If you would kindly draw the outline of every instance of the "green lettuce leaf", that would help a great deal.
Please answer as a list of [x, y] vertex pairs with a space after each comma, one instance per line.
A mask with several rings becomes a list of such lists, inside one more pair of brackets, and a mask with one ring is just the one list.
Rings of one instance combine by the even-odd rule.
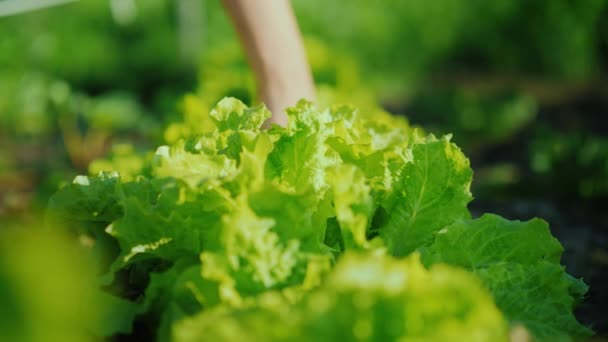
[[472, 173], [468, 160], [462, 153], [459, 148], [449, 141], [449, 137], [437, 139], [432, 136], [414, 143], [411, 149], [410, 160], [406, 163], [393, 187], [393, 191], [382, 204], [387, 215], [382, 224], [375, 228], [384, 240], [392, 255], [407, 255], [416, 249], [430, 244], [435, 233], [458, 219], [469, 217], [467, 205], [472, 199], [470, 188]]
[[204, 278], [218, 282], [220, 286], [220, 297], [222, 301], [230, 302], [236, 305], [240, 302], [242, 296], [257, 294], [265, 290], [275, 288], [286, 282], [294, 272], [294, 268], [301, 267], [303, 259], [299, 254], [299, 240], [281, 241], [278, 235], [271, 230], [275, 223], [273, 219], [258, 217], [251, 210], [245, 202], [247, 198], [240, 198], [232, 213], [223, 216], [221, 230], [217, 245], [202, 253], [202, 274]]
[[545, 221], [535, 219], [525, 222], [507, 220], [495, 215], [487, 214], [478, 219], [459, 221], [443, 229], [437, 234], [433, 243], [425, 252], [423, 260], [427, 264], [444, 263], [462, 267], [471, 271], [479, 277], [492, 294], [498, 306], [512, 323], [523, 323], [539, 340], [553, 341], [559, 339], [588, 336], [591, 330], [578, 323], [572, 312], [575, 305], [579, 302], [586, 291], [586, 287], [582, 281], [574, 279], [567, 274], [559, 263], [563, 248], [551, 234]]
[[343, 248], [348, 249], [355, 249], [359, 247], [368, 247], [368, 242], [366, 234], [369, 223], [374, 209], [374, 205], [370, 187], [367, 183], [363, 173], [353, 165], [344, 164], [329, 170], [328, 179], [331, 185], [337, 221], [341, 229]]

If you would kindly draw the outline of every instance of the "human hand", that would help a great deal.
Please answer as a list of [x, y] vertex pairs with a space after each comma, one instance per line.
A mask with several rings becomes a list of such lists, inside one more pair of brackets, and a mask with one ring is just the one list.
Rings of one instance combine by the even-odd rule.
[[265, 128], [273, 124], [286, 125], [288, 120], [284, 109], [295, 104], [302, 98], [313, 101], [315, 96], [313, 78], [305, 54], [301, 36], [293, 13], [288, 0], [224, 0], [224, 5], [231, 17], [258, 82], [260, 97], [272, 113], [272, 117], [265, 124]]

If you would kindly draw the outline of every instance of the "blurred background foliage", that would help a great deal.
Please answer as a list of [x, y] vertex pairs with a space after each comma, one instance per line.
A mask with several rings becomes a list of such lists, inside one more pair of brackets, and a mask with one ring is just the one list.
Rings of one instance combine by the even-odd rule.
[[[411, 122], [437, 134], [451, 133], [470, 159], [476, 172], [473, 192], [478, 197], [471, 207], [474, 212], [493, 211], [510, 218], [545, 217], [566, 248], [565, 261], [570, 272], [591, 284], [590, 298], [579, 313], [583, 321], [594, 323], [598, 332], [608, 331], [602, 308], [608, 306], [608, 297], [599, 290], [608, 286], [608, 217], [603, 206], [608, 195], [608, 0], [518, 0], [352, 1], [292, 0], [305, 42], [318, 90], [320, 107], [336, 103], [352, 103], [371, 115], [380, 109], [408, 117]], [[78, 173], [96, 173], [111, 165], [121, 168], [126, 176], [139, 172], [145, 157], [140, 151], [167, 141], [171, 142], [200, 127], [202, 114], [224, 96], [234, 96], [248, 103], [256, 103], [255, 82], [219, 0], [87, 0], [0, 18], [0, 90], [0, 225], [19, 227], [36, 222], [51, 193]]]
[[[36, 226], [26, 230], [0, 230], [0, 317], [0, 338], [5, 341], [31, 342], [46, 341], [92, 341], [95, 322], [101, 321], [105, 311], [105, 303], [95, 295], [95, 274], [92, 261], [82, 257], [84, 253], [78, 251], [80, 245], [70, 242], [67, 237], [49, 233]], [[81, 330], [73, 328], [78, 326], [86, 328]], [[92, 306], [99, 310], [90, 310]]]

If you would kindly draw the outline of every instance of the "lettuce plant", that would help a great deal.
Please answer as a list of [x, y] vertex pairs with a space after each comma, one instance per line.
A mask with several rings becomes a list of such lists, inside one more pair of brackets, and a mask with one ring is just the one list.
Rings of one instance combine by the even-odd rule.
[[[380, 111], [361, 112], [347, 105], [320, 110], [304, 100], [288, 110], [288, 127], [259, 128], [270, 115], [264, 106], [248, 107], [238, 100], [225, 98], [203, 118], [197, 132], [157, 150], [153, 158], [142, 158], [137, 168], [105, 163], [107, 170], [94, 177], [79, 176], [49, 201], [49, 218], [95, 241], [90, 252], [97, 257], [100, 272], [99, 289], [121, 300], [121, 324], [113, 324], [103, 332], [129, 334], [130, 319], [156, 331], [157, 340], [239, 340], [248, 336], [264, 340], [299, 340], [344, 338], [350, 340], [508, 340], [508, 325], [522, 325], [538, 340], [570, 339], [588, 335], [591, 331], [576, 321], [571, 309], [585, 295], [586, 284], [569, 276], [559, 262], [563, 247], [550, 233], [546, 223], [537, 219], [528, 222], [510, 221], [489, 214], [473, 220], [466, 206], [473, 198], [469, 190], [473, 175], [468, 160], [448, 136], [437, 138], [410, 127], [405, 120]], [[123, 176], [116, 170], [129, 170]]]

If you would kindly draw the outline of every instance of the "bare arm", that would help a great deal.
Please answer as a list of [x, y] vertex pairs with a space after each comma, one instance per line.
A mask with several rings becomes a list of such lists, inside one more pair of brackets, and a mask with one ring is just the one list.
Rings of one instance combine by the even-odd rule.
[[309, 66], [306, 58], [301, 36], [295, 18], [288, 0], [223, 0], [224, 6], [232, 19], [258, 82], [261, 99], [268, 107], [273, 114], [268, 123], [276, 123], [284, 126], [287, 122], [287, 117], [284, 111], [286, 107], [293, 105], [301, 98], [314, 100], [314, 86]]

